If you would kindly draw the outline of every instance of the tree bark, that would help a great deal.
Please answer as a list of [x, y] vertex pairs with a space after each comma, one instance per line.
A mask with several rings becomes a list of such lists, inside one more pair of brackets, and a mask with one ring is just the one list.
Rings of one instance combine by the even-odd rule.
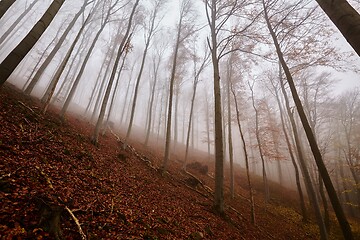
[[206, 0], [206, 10], [209, 4], [210, 5], [210, 16], [208, 13], [208, 18], [211, 36], [209, 41], [209, 46], [211, 51], [211, 55], [213, 68], [213, 86], [215, 106], [214, 107], [214, 115], [215, 121], [214, 125], [215, 129], [215, 183], [214, 204], [214, 208], [218, 213], [223, 214], [224, 212], [224, 191], [223, 187], [224, 183], [224, 160], [223, 129], [222, 118], [221, 95], [220, 80], [219, 57], [217, 51], [218, 44], [217, 37], [216, 21], [217, 13], [217, 0], [212, 0], [210, 4]]
[[57, 13], [63, 4], [65, 0], [54, 0], [41, 18], [19, 44], [12, 51], [3, 61], [0, 65], [0, 88], [4, 84], [14, 70], [36, 43], [45, 31], [50, 24]]
[[4, 0], [0, 1], [0, 20], [6, 12], [12, 5], [14, 3], [15, 3], [16, 0]]
[[330, 19], [336, 26], [358, 55], [360, 56], [360, 16], [358, 12], [345, 0], [316, 0], [317, 2]]

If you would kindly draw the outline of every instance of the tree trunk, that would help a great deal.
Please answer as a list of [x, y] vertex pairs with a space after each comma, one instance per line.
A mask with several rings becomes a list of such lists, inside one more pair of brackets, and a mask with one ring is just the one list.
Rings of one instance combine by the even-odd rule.
[[12, 5], [16, 0], [3, 0], [1, 1], [0, 2], [0, 20], [6, 12]]
[[207, 144], [208, 160], [210, 160], [211, 152], [211, 146], [210, 129], [210, 120], [209, 107], [210, 109], [208, 97], [207, 93], [205, 93], [206, 103], [206, 128]]
[[147, 54], [152, 34], [151, 32], [146, 40], [145, 47], [143, 54], [140, 68], [135, 85], [134, 93], [133, 98], [129, 123], [128, 125], [127, 132], [124, 142], [123, 147], [125, 149], [127, 145], [127, 142], [131, 134], [135, 112], [137, 100], [139, 86], [143, 71]]
[[[91, 15], [90, 12], [87, 17], [79, 31], [73, 42], [68, 50], [59, 67], [51, 81], [48, 88], [43, 97], [41, 100], [44, 104], [44, 108], [43, 110], [44, 114], [46, 112], [58, 82], [64, 70], [77, 43]], [[63, 80], [66, 81], [66, 79]]]
[[349, 189], [347, 185], [347, 179], [344, 172], [344, 165], [343, 161], [340, 160], [339, 167], [339, 169], [341, 180], [343, 184], [343, 188], [344, 198], [345, 200], [344, 205], [345, 205], [348, 212], [351, 217], [354, 217], [354, 214], [353, 207], [352, 207], [349, 195]]
[[12, 51], [3, 61], [0, 65], [0, 88], [4, 84], [11, 74], [35, 44], [45, 31], [50, 24], [57, 13], [63, 4], [65, 0], [54, 0], [41, 18], [19, 44]]
[[[124, 103], [122, 108], [122, 112], [120, 120], [120, 124], [123, 124], [124, 118], [125, 114], [126, 116], [125, 112], [127, 104], [127, 101], [130, 90], [131, 82], [132, 78], [130, 75], [129, 80], [129, 82], [128, 83], [126, 92], [124, 100]], [[125, 117], [125, 121], [126, 123], [126, 119]]]
[[345, 0], [316, 0], [320, 6], [330, 19], [336, 26], [358, 55], [360, 56], [360, 16], [358, 12]]
[[229, 153], [230, 173], [230, 190], [231, 198], [234, 198], [234, 174], [233, 153], [232, 134], [232, 130], [231, 125], [232, 123], [231, 118], [230, 89], [230, 83], [232, 79], [232, 64], [231, 57], [230, 55], [230, 60], [228, 61], [227, 74], [227, 80], [226, 84], [227, 98], [228, 122], [228, 149]]
[[113, 8], [109, 8], [104, 20], [103, 21], [100, 28], [96, 34], [90, 47], [87, 53], [78, 73], [75, 79], [71, 89], [68, 95], [60, 113], [62, 119], [63, 118], [64, 118], [67, 110], [74, 95], [81, 78], [84, 72], [86, 66], [95, 46], [100, 35], [107, 23], [110, 15], [110, 10]]
[[189, 118], [188, 126], [187, 130], [186, 141], [186, 145], [185, 156], [182, 168], [185, 170], [186, 170], [187, 161], [188, 157], [189, 144], [190, 138], [190, 132], [193, 119], [193, 112], [195, 99], [197, 86], [198, 82], [198, 78], [197, 80], [195, 75], [195, 77], [193, 87], [193, 92], [191, 100], [191, 104]]
[[161, 166], [162, 170], [162, 171], [166, 171], [168, 162], [169, 160], [170, 153], [171, 131], [172, 115], [173, 99], [174, 85], [177, 61], [178, 52], [180, 44], [180, 37], [182, 29], [183, 14], [180, 14], [179, 23], [178, 21], [177, 37], [174, 49], [172, 68], [170, 80], [169, 91], [169, 96], [167, 118], [166, 133], [165, 150], [164, 159]]
[[8, 28], [3, 34], [0, 38], [0, 44], [1, 46], [4, 41], [16, 27], [19, 23], [24, 17], [26, 14], [30, 12], [30, 11], [38, 1], [33, 1], [29, 6], [29, 7], [25, 9], [25, 10]]
[[[283, 56], [282, 52], [275, 33], [273, 30], [268, 17], [266, 8], [265, 4], [263, 0], [264, 13], [268, 28], [273, 40], [279, 60], [283, 69], [292, 94], [293, 98], [295, 104], [303, 126], [317, 166], [322, 178], [328, 193], [331, 202], [341, 228], [345, 239], [353, 240], [353, 237], [350, 226], [347, 220], [329, 175], [324, 163], [319, 149], [315, 138], [305, 114], [303, 109], [302, 104], [297, 92], [292, 76]], [[321, 238], [326, 239], [327, 238], [327, 234], [323, 233]]]
[[263, 153], [262, 144], [259, 131], [259, 115], [257, 107], [255, 105], [255, 100], [253, 86], [249, 85], [251, 92], [252, 105], [254, 109], [255, 113], [255, 133], [258, 145], [259, 152], [262, 165], [262, 172], [264, 188], [265, 201], [268, 202], [270, 199], [270, 195], [267, 176], [266, 170], [265, 161]]
[[109, 49], [107, 56], [111, 55], [110, 56], [109, 60], [106, 64], [106, 57], [105, 58], [103, 64], [106, 65], [106, 69], [105, 70], [104, 75], [101, 74], [101, 71], [100, 71], [96, 81], [97, 82], [103, 77], [101, 83], [100, 88], [97, 95], [95, 105], [93, 109], [92, 115], [91, 118], [91, 122], [94, 122], [97, 115], [101, 100], [103, 96], [103, 90], [107, 82], [106, 80], [108, 76], [109, 70], [111, 66], [111, 63], [113, 59], [115, 56], [116, 50], [115, 52], [116, 48], [115, 42], [114, 45], [110, 48]]
[[23, 86], [22, 91], [26, 91], [25, 90], [27, 86], [31, 80], [35, 72], [38, 68], [38, 67], [43, 59], [45, 57], [46, 53], [51, 46], [57, 39], [59, 32], [58, 32], [53, 39], [47, 46], [43, 51], [38, 60], [35, 66], [33, 67], [31, 72], [27, 80]]
[[[278, 92], [275, 86], [274, 85], [275, 94], [280, 113], [280, 115], [282, 130], [284, 134], [291, 161], [294, 167], [296, 184], [299, 196], [300, 202], [301, 211], [303, 219], [302, 218], [303, 223], [308, 221], [308, 217], [306, 209], [305, 202], [302, 190], [299, 171], [295, 158], [289, 138], [285, 125], [284, 115], [283, 110], [283, 108], [280, 101], [280, 97]], [[280, 75], [280, 79], [281, 77], [281, 71], [279, 71]]]
[[231, 90], [234, 98], [238, 127], [240, 134], [242, 142], [243, 152], [244, 150], [245, 162], [246, 168], [247, 178], [249, 189], [250, 198], [251, 210], [251, 220], [252, 224], [256, 224], [255, 211], [255, 204], [253, 195], [253, 191], [251, 181], [249, 167], [249, 162], [247, 150], [244, 135], [241, 127], [240, 114], [240, 113], [236, 96], [234, 89], [233, 89], [231, 85]]
[[180, 90], [180, 86], [176, 86], [175, 95], [175, 99], [174, 114], [174, 126], [173, 133], [174, 131], [173, 147], [172, 151], [175, 152], [176, 152], [176, 148], [178, 143], [178, 110], [179, 100]]
[[84, 11], [87, 4], [85, 3], [88, 1], [85, 1], [80, 10], [76, 14], [62, 35], [59, 40], [46, 59], [42, 64], [31, 81], [30, 83], [25, 90], [25, 94], [31, 94], [31, 93], [33, 89], [48, 66], [53, 60], [54, 57], [61, 47], [64, 42], [68, 36], [69, 33], [73, 28], [77, 20], [81, 15]]
[[151, 89], [151, 95], [149, 109], [148, 114], [148, 122], [146, 134], [145, 141], [144, 145], [147, 147], [151, 130], [151, 127], [154, 121], [152, 120], [153, 114], [153, 103], [154, 105], [155, 92], [157, 84], [158, 76], [158, 70], [160, 66], [160, 60], [157, 64], [154, 61], [154, 65], [156, 64], [156, 66], [154, 66], [154, 79], [153, 85]]
[[123, 52], [127, 50], [125, 45], [130, 43], [131, 35], [130, 33], [132, 25], [133, 18], [135, 14], [135, 11], [138, 5], [139, 1], [140, 0], [136, 0], [136, 1], [133, 6], [132, 11], [129, 18], [127, 27], [126, 32], [119, 46], [117, 55], [111, 74], [109, 81], [101, 107], [99, 116], [92, 139], [93, 144], [97, 144], [98, 140], [98, 137], [103, 120], [109, 97], [117, 69], [119, 62]]
[[[97, 92], [98, 89], [99, 91], [95, 103], [95, 105], [92, 113], [91, 122], [93, 122], [95, 117], [95, 112], [97, 112], [98, 106], [100, 100], [103, 87], [104, 87], [105, 81], [100, 81], [102, 74], [103, 70], [105, 75], [105, 77], [108, 70], [110, 66], [111, 60], [113, 57], [115, 50], [114, 45], [113, 45], [109, 48], [108, 48], [104, 59], [102, 63], [94, 86], [91, 93], [90, 99], [86, 107], [84, 114], [85, 116], [89, 111], [91, 106], [95, 99], [95, 96]], [[110, 56], [109, 62], [106, 61], [107, 56]], [[104, 70], [106, 64], [106, 70], [104, 72]], [[98, 88], [100, 85], [100, 89]]]
[[119, 85], [120, 77], [125, 64], [126, 56], [127, 58], [128, 51], [125, 51], [125, 54], [118, 73], [115, 85], [113, 92], [113, 94], [111, 98], [110, 104], [107, 116], [104, 126], [103, 130], [103, 134], [105, 134], [106, 129], [108, 125], [109, 120], [111, 115], [115, 100]]

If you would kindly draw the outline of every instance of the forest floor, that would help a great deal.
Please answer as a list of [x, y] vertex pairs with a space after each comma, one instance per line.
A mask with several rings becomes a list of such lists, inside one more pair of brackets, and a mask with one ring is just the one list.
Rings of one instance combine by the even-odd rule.
[[[250, 207], [244, 169], [236, 168], [236, 196], [231, 200], [228, 187], [225, 191], [225, 216], [218, 215], [212, 210], [213, 163], [208, 161], [206, 155], [194, 152], [189, 162], [198, 162], [209, 167], [209, 174], [202, 174], [197, 168], [187, 168], [191, 173], [203, 182], [199, 184], [192, 176], [182, 171], [180, 157], [172, 156], [167, 174], [159, 170], [162, 158], [162, 148], [145, 148], [141, 142], [133, 141], [126, 150], [122, 150], [122, 141], [109, 131], [99, 138], [98, 146], [91, 144], [92, 125], [80, 118], [68, 115], [65, 122], [60, 120], [58, 110], [50, 109], [46, 114], [42, 114], [40, 102], [23, 94], [15, 88], [7, 84], [0, 91], [0, 239], [54, 239], [54, 234], [62, 234], [64, 239], [81, 239], [80, 232], [84, 233], [88, 239], [319, 239], [318, 230], [314, 222], [302, 223], [298, 207], [297, 193], [274, 183], [270, 183], [271, 201], [265, 205], [262, 190], [262, 182], [260, 177], [252, 176], [255, 192], [256, 225], [250, 223]], [[331, 239], [341, 239], [341, 234], [332, 214]], [[360, 239], [359, 221], [351, 220], [353, 232]]]

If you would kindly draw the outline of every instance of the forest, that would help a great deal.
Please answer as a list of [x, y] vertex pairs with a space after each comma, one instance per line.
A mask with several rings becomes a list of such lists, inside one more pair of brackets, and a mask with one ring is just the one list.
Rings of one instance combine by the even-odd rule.
[[360, 239], [360, 2], [355, 0], [81, 0], [0, 0], [0, 235], [2, 239], [326, 239]]

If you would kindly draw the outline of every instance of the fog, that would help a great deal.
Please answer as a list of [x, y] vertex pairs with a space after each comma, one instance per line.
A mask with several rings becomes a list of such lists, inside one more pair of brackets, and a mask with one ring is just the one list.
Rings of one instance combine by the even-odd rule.
[[[294, 33], [308, 34], [297, 40], [284, 36], [283, 46], [293, 74], [306, 113], [314, 125], [313, 129], [332, 178], [338, 180], [338, 168], [341, 164], [347, 176], [351, 177], [351, 165], [348, 158], [353, 157], [353, 165], [359, 164], [360, 138], [360, 59], [326, 17], [318, 9], [314, 12], [323, 16], [321, 22], [308, 22], [312, 26]], [[241, 122], [250, 159], [250, 170], [261, 177], [263, 171], [256, 134], [260, 136], [268, 178], [287, 187], [295, 188], [294, 169], [281, 125], [280, 112], [274, 89], [280, 89], [277, 80], [279, 73], [277, 60], [263, 19], [259, 17], [249, 29], [240, 35], [232, 44], [246, 46], [246, 50], [229, 53], [220, 60], [220, 70], [225, 163], [229, 164], [228, 127], [230, 123], [235, 164], [245, 167], [244, 153], [237, 123], [234, 98], [226, 93], [226, 81], [233, 82], [239, 105]], [[149, 48], [146, 55], [138, 90], [132, 132], [129, 139], [145, 142], [147, 129], [150, 128], [150, 140], [161, 146], [165, 146], [170, 80], [172, 70], [181, 0], [159, 1], [158, 15], [155, 20], [155, 29], [151, 36]], [[185, 149], [194, 79], [206, 52], [210, 35], [204, 5], [200, 1], [193, 4], [184, 16], [184, 27], [181, 33], [183, 40], [180, 44], [174, 77], [174, 90], [172, 108], [171, 144], [177, 148]], [[100, 103], [96, 106], [96, 99], [102, 100], [114, 65], [116, 51], [112, 57], [111, 51], [117, 49], [124, 36], [132, 5], [125, 1], [118, 1], [117, 7], [111, 13], [109, 20], [94, 46], [67, 112], [85, 119], [95, 126], [100, 112]], [[134, 18], [128, 47], [120, 59], [115, 79], [119, 79], [116, 91], [113, 83], [102, 126], [107, 126], [107, 122], [125, 137], [129, 124], [136, 83], [139, 74], [155, 1], [147, 0], [140, 3]], [[31, 92], [32, 97], [42, 98], [59, 66], [89, 13], [94, 12], [76, 45], [52, 96], [52, 104], [61, 110], [65, 101], [107, 10], [113, 1], [95, 1], [86, 8], [67, 35], [65, 40]], [[207, 59], [206, 66], [199, 75], [190, 134], [190, 148], [203, 152], [205, 157], [214, 158], [214, 105], [213, 72], [211, 58]], [[79, 10], [84, 1], [66, 1], [59, 12], [39, 40], [11, 75], [8, 82], [24, 90], [59, 39], [72, 19]], [[50, 0], [37, 1], [35, 5], [9, 33], [8, 29], [34, 1], [18, 0], [0, 20], [0, 36], [8, 33], [0, 48], [0, 61], [4, 60], [37, 22], [50, 4]], [[294, 114], [308, 166], [315, 181], [317, 177], [315, 164], [298, 116], [295, 110]], [[244, 18], [233, 16], [223, 28], [229, 30], [218, 35], [226, 39], [226, 34], [246, 22], [247, 14], [256, 14], [258, 6], [244, 9]], [[255, 111], [252, 105], [250, 85], [254, 89], [255, 103], [259, 116], [259, 133], [255, 132]], [[286, 129], [291, 139], [292, 150], [296, 156], [295, 144], [288, 116], [284, 116]], [[298, 46], [307, 45], [317, 48], [295, 51]], [[279, 37], [287, 28], [279, 23]], [[228, 100], [231, 107], [231, 119], [228, 119]], [[176, 156], [181, 159], [184, 151], [177, 151]], [[281, 96], [280, 107], [285, 109], [284, 100]], [[344, 190], [344, 186], [337, 184], [338, 192]], [[314, 31], [321, 24], [324, 31]], [[111, 99], [114, 99], [111, 113], [109, 112]], [[294, 111], [294, 104], [291, 100], [291, 107]]]

